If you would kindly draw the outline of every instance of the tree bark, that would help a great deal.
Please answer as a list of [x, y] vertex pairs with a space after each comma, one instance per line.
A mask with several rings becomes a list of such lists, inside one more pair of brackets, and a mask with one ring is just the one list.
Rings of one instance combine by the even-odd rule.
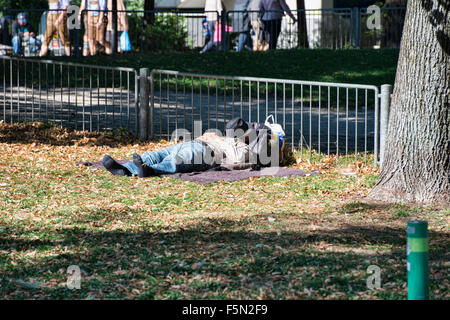
[[298, 43], [298, 47], [305, 48], [309, 48], [309, 45], [307, 33], [307, 25], [306, 20], [305, 5], [305, 1], [303, 0], [298, 0], [296, 1], [297, 5], [297, 25]]
[[[145, 12], [144, 15], [144, 21], [145, 25], [153, 25], [155, 17], [155, 13], [153, 12]], [[155, 0], [145, 0], [144, 5], [144, 9], [145, 11], [150, 10], [152, 11], [155, 10]]]
[[410, 202], [439, 202], [449, 205], [449, 175], [450, 171], [449, 124], [450, 39], [450, 6], [448, 0], [415, 0], [408, 3], [394, 90], [391, 105], [388, 134], [385, 150], [385, 158], [379, 180], [369, 195], [369, 199], [393, 202], [405, 201]]

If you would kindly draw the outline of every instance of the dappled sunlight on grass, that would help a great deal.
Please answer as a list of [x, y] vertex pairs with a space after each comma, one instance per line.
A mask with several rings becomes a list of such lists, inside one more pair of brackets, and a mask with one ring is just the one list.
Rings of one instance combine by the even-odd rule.
[[[73, 132], [51, 126], [23, 124], [11, 125], [0, 124], [0, 269], [0, 295], [5, 298], [49, 298], [114, 299], [118, 298], [157, 299], [201, 298], [222, 299], [236, 298], [249, 299], [351, 299], [406, 298], [405, 226], [408, 219], [426, 219], [430, 225], [431, 298], [448, 298], [445, 257], [448, 246], [448, 211], [431, 207], [418, 207], [404, 204], [388, 205], [365, 203], [364, 198], [376, 181], [379, 172], [368, 162], [365, 166], [363, 159], [326, 157], [315, 154], [310, 158], [295, 152], [295, 167], [321, 170], [320, 176], [281, 178], [264, 177], [232, 182], [222, 182], [204, 185], [163, 177], [142, 179], [113, 176], [107, 172], [74, 165], [79, 161], [98, 161], [106, 152], [118, 158], [129, 158], [132, 153], [153, 150], [168, 145], [166, 141], [142, 143], [125, 134], [104, 134]], [[382, 288], [374, 291], [366, 289], [367, 267], [373, 264], [380, 266], [382, 273]], [[81, 290], [66, 289], [67, 269], [69, 265], [79, 265], [82, 271]]]

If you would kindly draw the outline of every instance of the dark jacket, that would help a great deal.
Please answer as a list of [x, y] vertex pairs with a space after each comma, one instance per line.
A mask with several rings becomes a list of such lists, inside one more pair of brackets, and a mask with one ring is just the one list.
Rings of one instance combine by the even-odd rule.
[[28, 23], [22, 26], [16, 21], [12, 24], [12, 37], [13, 37], [17, 35], [21, 37], [23, 37], [24, 33], [27, 32], [34, 32], [34, 31], [31, 25]]
[[1, 18], [0, 19], [0, 44], [11, 46], [11, 41], [9, 33], [9, 24], [8, 20], [4, 17], [3, 17]]
[[233, 32], [238, 32], [238, 33], [250, 31], [250, 22], [249, 15], [247, 11], [247, 9], [249, 5], [250, 0], [236, 0], [235, 3], [233, 11], [240, 11], [238, 12], [234, 12], [232, 13], [233, 19]]
[[[256, 160], [256, 165], [260, 167], [264, 166], [268, 166], [274, 163], [266, 162], [270, 159], [266, 158], [271, 156], [271, 146], [270, 142], [272, 137], [272, 133], [269, 127], [268, 127], [262, 123], [253, 122], [249, 123], [244, 120], [240, 118], [234, 118], [226, 124], [226, 131], [227, 136], [236, 136], [241, 139], [246, 140], [249, 146], [252, 153], [256, 158], [253, 160]], [[233, 131], [229, 132], [227, 130], [235, 130], [233, 135]], [[244, 167], [239, 169], [245, 169]]]

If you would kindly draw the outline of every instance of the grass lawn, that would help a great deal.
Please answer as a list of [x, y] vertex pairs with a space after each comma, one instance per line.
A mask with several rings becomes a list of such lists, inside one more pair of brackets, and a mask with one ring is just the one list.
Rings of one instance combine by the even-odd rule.
[[[432, 299], [449, 299], [448, 258], [449, 237], [448, 222], [450, 211], [432, 207], [416, 207], [403, 204], [387, 205], [365, 203], [362, 199], [376, 182], [378, 171], [359, 162], [352, 165], [327, 157], [314, 164], [300, 158], [296, 166], [307, 170], [320, 169], [323, 174], [299, 178], [258, 178], [230, 183], [224, 182], [205, 185], [159, 177], [142, 179], [113, 176], [107, 172], [74, 165], [78, 160], [97, 161], [106, 153], [119, 158], [128, 158], [133, 153], [162, 147], [166, 142], [139, 143], [122, 132], [97, 134], [70, 131], [39, 124], [0, 124], [0, 297], [5, 299], [38, 298], [114, 299], [123, 298], [148, 299], [210, 298], [291, 299], [406, 299], [406, 222], [411, 219], [427, 219], [430, 226], [430, 295]], [[71, 290], [66, 287], [67, 267], [78, 264], [82, 271], [81, 290]], [[370, 264], [381, 267], [381, 289], [371, 291], [366, 288], [367, 268]]]
[[135, 53], [124, 54], [113, 57], [103, 56], [80, 58], [59, 58], [59, 60], [106, 66], [120, 66], [125, 67], [174, 70], [178, 71], [219, 75], [248, 76], [300, 80], [350, 83], [375, 85], [390, 84], [394, 83], [399, 50], [395, 49], [384, 49], [380, 50], [368, 49], [329, 50], [325, 49], [303, 50], [281, 50], [269, 52], [214, 52], [201, 55], [197, 53], [174, 53], [158, 54], [147, 53], [143, 54]]

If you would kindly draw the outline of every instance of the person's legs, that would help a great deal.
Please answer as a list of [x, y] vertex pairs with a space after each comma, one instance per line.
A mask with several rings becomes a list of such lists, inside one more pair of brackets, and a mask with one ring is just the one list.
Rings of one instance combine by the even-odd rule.
[[[110, 31], [106, 31], [105, 36], [104, 44], [105, 48], [105, 53], [109, 55], [113, 54], [112, 53], [112, 31], [108, 30]], [[117, 52], [120, 53], [122, 53], [123, 52], [120, 47], [120, 42], [121, 36], [124, 31], [118, 31], [116, 35]]]
[[204, 53], [210, 51], [214, 46], [215, 48], [216, 44], [214, 41], [209, 41], [206, 46], [202, 49], [201, 53]]
[[275, 21], [275, 31], [274, 48], [272, 49], [276, 49], [277, 45], [277, 43], [279, 36], [281, 32], [281, 24], [282, 20], [280, 19], [276, 20]]
[[67, 22], [67, 16], [65, 16], [61, 24], [59, 24], [57, 28], [58, 30], [58, 34], [64, 46], [66, 56], [70, 56], [70, 43], [68, 31]]
[[89, 54], [89, 44], [87, 35], [87, 31], [86, 31], [83, 37], [83, 56], [88, 56]]
[[199, 142], [195, 141], [190, 141], [179, 144], [177, 148], [172, 150], [168, 156], [161, 162], [155, 165], [149, 166], [157, 172], [164, 173], [188, 172], [199, 171], [203, 171], [211, 167], [205, 163], [205, 154], [206, 150], [205, 145]]
[[87, 56], [89, 55], [89, 51], [88, 32], [88, 18], [87, 14], [83, 14], [84, 31], [83, 38], [83, 56]]
[[251, 23], [252, 29], [253, 29], [255, 34], [254, 38], [253, 47], [253, 51], [259, 51], [260, 49], [260, 42], [261, 42], [259, 38], [260, 38], [260, 24], [258, 20], [252, 20]]
[[47, 16], [46, 26], [46, 30], [44, 38], [44, 42], [43, 42], [41, 47], [40, 56], [46, 56], [48, 51], [48, 47], [52, 39], [53, 34], [56, 29], [55, 25], [54, 24], [56, 20], [56, 15], [54, 14], [49, 13]]
[[107, 55], [111, 55], [112, 53], [111, 37], [111, 33], [112, 33], [109, 29], [105, 34], [105, 52]]
[[212, 49], [215, 45], [214, 39], [215, 21], [208, 21], [208, 24], [210, 28], [211, 35], [209, 41], [210, 42], [207, 42], [205, 46], [202, 50], [201, 52], [204, 53]]
[[[205, 155], [206, 149], [202, 143], [194, 141], [190, 141], [175, 145], [153, 152], [146, 152], [141, 156], [142, 162], [139, 160], [138, 155], [133, 155], [133, 160], [122, 165], [129, 170], [133, 175], [144, 176], [156, 174], [183, 172], [202, 171], [212, 167], [206, 163]], [[140, 164], [145, 164], [145, 169]], [[144, 169], [148, 171], [143, 172]]]
[[241, 32], [239, 35], [238, 41], [237, 52], [241, 52], [244, 48], [245, 44], [246, 45], [250, 48], [251, 48], [251, 38], [248, 31], [244, 32]]
[[20, 36], [17, 35], [13, 37], [12, 41], [13, 47], [13, 51], [15, 55], [20, 54], [21, 52], [21, 48], [22, 42]]
[[91, 56], [92, 56], [96, 55], [97, 51], [96, 44], [97, 26], [96, 28], [97, 22], [97, 16], [92, 16], [88, 15], [88, 39], [90, 52]]
[[117, 41], [116, 39], [117, 47], [117, 52], [119, 53], [123, 53], [123, 52], [120, 45], [120, 41], [122, 34], [125, 31], [118, 31], [117, 34]]
[[266, 21], [268, 27], [269, 33], [269, 49], [271, 50], [276, 49], [277, 40], [276, 33], [276, 20], [270, 20]]
[[254, 50], [253, 49], [253, 40], [250, 33], [250, 29], [248, 32], [247, 30], [247, 37], [245, 45], [247, 50], [250, 51]]
[[142, 178], [151, 176], [155, 175], [155, 173], [153, 169], [145, 164], [142, 159], [141, 156], [136, 153], [134, 153], [133, 156], [133, 164], [136, 166], [137, 170], [137, 174], [139, 178]]
[[128, 176], [132, 176], [132, 172], [126, 167], [118, 163], [115, 159], [108, 155], [105, 155], [102, 160], [103, 165], [108, 171], [114, 175]]
[[208, 33], [205, 37], [205, 44], [209, 43], [211, 39], [211, 35], [209, 34]]
[[105, 46], [105, 38], [106, 20], [108, 18], [104, 17], [103, 22], [100, 27], [96, 29], [96, 40], [100, 45]]
[[[177, 149], [180, 144], [176, 144], [178, 145], [174, 145], [152, 152], [148, 151], [143, 153], [141, 157], [143, 164], [150, 168], [152, 166], [160, 163], [173, 152]], [[122, 165], [125, 167], [134, 175], [139, 175], [140, 168], [138, 164], [133, 161], [131, 161]], [[133, 158], [137, 158], [134, 156], [133, 154]]]

